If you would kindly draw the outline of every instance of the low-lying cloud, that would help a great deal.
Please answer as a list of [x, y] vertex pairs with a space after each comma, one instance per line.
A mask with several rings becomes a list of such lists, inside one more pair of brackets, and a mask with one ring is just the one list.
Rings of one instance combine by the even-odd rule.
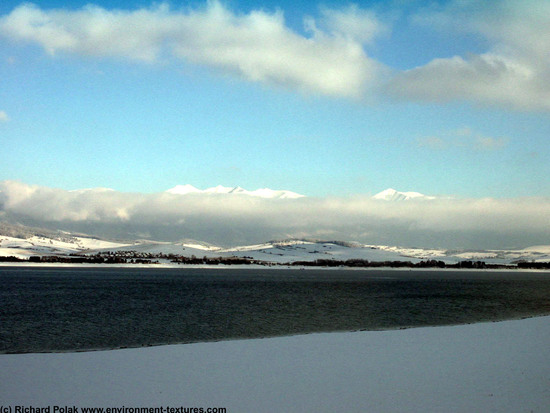
[[122, 239], [139, 238], [173, 241], [189, 238], [227, 246], [256, 243], [274, 239], [295, 238], [316, 238], [360, 241], [364, 243], [412, 246], [458, 248], [502, 248], [523, 247], [547, 243], [550, 238], [550, 198], [490, 199], [458, 199], [446, 198], [397, 202], [375, 200], [366, 195], [346, 198], [326, 198], [268, 199], [236, 194], [209, 194], [199, 193], [183, 195], [165, 193], [149, 194], [125, 193], [102, 189], [71, 191], [29, 185], [11, 181], [2, 181], [0, 185], [0, 218], [27, 225], [84, 232], [92, 235]]

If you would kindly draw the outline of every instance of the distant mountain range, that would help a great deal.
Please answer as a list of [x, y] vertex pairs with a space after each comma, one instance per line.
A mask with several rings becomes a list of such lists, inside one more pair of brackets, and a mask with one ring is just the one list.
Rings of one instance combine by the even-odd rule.
[[[261, 188], [251, 191], [245, 189], [239, 186], [232, 187], [228, 187], [220, 185], [204, 189], [200, 189], [190, 184], [178, 185], [163, 192], [175, 195], [204, 194], [241, 195], [270, 199], [294, 199], [307, 197], [304, 195], [288, 190], [275, 190], [268, 188]], [[405, 192], [397, 191], [391, 187], [372, 196], [372, 199], [390, 201], [401, 201], [415, 199], [435, 199], [435, 197], [426, 195], [416, 192]], [[70, 194], [95, 194], [116, 193], [116, 191], [109, 188], [98, 187], [94, 188], [86, 188], [67, 191]], [[3, 191], [0, 187], [0, 195]]]
[[[170, 194], [180, 195], [195, 194], [228, 194], [253, 196], [261, 198], [282, 199], [290, 199], [303, 198], [306, 196], [285, 189], [279, 190], [275, 190], [267, 188], [256, 189], [255, 191], [249, 191], [239, 186], [231, 187], [220, 185], [205, 189], [199, 189], [191, 185], [188, 184], [184, 185], [178, 185], [165, 191]], [[418, 192], [401, 192], [389, 187], [371, 198], [387, 201], [407, 201], [413, 199], [435, 199], [435, 197], [422, 194]]]
[[435, 197], [426, 195], [416, 192], [400, 192], [394, 189], [390, 188], [377, 194], [372, 197], [374, 199], [389, 201], [405, 201], [413, 199], [435, 199]]
[[178, 185], [164, 192], [177, 195], [198, 194], [227, 194], [244, 195], [274, 199], [292, 199], [305, 197], [303, 195], [287, 190], [274, 190], [267, 188], [263, 188], [252, 191], [249, 191], [238, 186], [234, 187], [225, 187], [220, 185], [202, 190], [199, 189], [189, 184], [184, 185]]
[[[293, 199], [306, 197], [301, 194], [287, 190], [274, 190], [267, 188], [263, 188], [252, 191], [249, 191], [239, 186], [233, 187], [225, 187], [220, 185], [202, 190], [195, 187], [189, 184], [178, 185], [164, 192], [177, 195], [198, 194], [226, 194], [245, 195], [264, 198], [277, 199]], [[404, 201], [414, 199], [435, 199], [435, 197], [426, 195], [416, 192], [402, 192], [389, 188], [373, 196], [373, 199], [389, 201]]]

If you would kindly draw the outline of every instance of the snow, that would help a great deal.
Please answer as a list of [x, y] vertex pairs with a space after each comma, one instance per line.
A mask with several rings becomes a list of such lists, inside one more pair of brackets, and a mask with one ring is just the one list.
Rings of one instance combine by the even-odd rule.
[[64, 255], [89, 250], [103, 249], [106, 250], [121, 248], [129, 244], [118, 243], [89, 237], [80, 237], [67, 235], [66, 240], [55, 239], [41, 236], [34, 236], [24, 239], [0, 235], [0, 256], [16, 256], [20, 258], [27, 258], [33, 255]]
[[115, 248], [123, 246], [128, 244], [123, 243], [113, 242], [100, 239], [96, 238], [84, 237], [75, 237], [80, 248], [85, 249], [98, 249]]
[[130, 243], [118, 243], [90, 237], [68, 235], [62, 239], [34, 236], [24, 239], [0, 235], [0, 256], [15, 256], [24, 259], [34, 255], [65, 255], [73, 253], [94, 254], [98, 252], [113, 252], [132, 251], [154, 254], [172, 254], [190, 257], [194, 255], [198, 257], [228, 257], [232, 256], [249, 257], [253, 259], [281, 263], [300, 261], [313, 261], [317, 259], [333, 259], [338, 260], [361, 259], [373, 262], [392, 261], [405, 261], [418, 262], [422, 260], [439, 260], [450, 264], [466, 260], [484, 261], [491, 264], [509, 264], [522, 260], [527, 261], [550, 262], [550, 246], [545, 245], [513, 250], [448, 251], [450, 250], [377, 245], [365, 245], [357, 243], [344, 243], [340, 242], [292, 240], [274, 241], [258, 244], [224, 248], [194, 240], [188, 240], [176, 242], [148, 241], [138, 241]]
[[0, 355], [0, 400], [3, 406], [54, 406], [155, 407], [159, 406], [188, 407], [226, 407], [228, 412], [364, 412], [467, 412], [478, 411], [519, 412], [545, 412], [550, 404], [550, 316], [529, 319], [456, 326], [419, 328], [402, 330], [315, 334], [298, 336], [76, 353]]
[[[218, 186], [206, 189], [202, 192], [209, 193], [229, 193], [235, 188], [229, 187], [225, 187], [221, 185], [218, 185]], [[237, 188], [234, 189], [238, 189], [238, 186]]]
[[0, 256], [4, 257], [8, 257], [12, 256], [21, 259], [28, 259], [28, 257], [38, 254], [34, 251], [26, 248], [2, 247], [0, 247]]
[[201, 192], [200, 190], [193, 186], [189, 184], [184, 184], [186, 185], [177, 185], [174, 187], [166, 191], [168, 193], [182, 195], [190, 193], [194, 193]]
[[256, 196], [264, 198], [271, 198], [292, 199], [301, 198], [306, 196], [291, 191], [285, 190], [272, 190], [268, 188], [262, 188], [254, 191], [249, 192], [250, 195]]
[[435, 199], [435, 197], [429, 196], [416, 192], [399, 192], [392, 188], [389, 188], [377, 194], [372, 197], [374, 199], [390, 201], [401, 201], [413, 199]]
[[446, 258], [446, 250], [434, 249], [412, 248], [407, 248], [392, 246], [372, 246], [374, 247], [388, 252], [392, 252], [402, 257], [406, 257], [418, 259], [441, 259]]
[[465, 260], [484, 260], [489, 259], [498, 258], [498, 253], [494, 252], [463, 252], [465, 253], [460, 253], [455, 255], [455, 256]]
[[221, 194], [244, 195], [263, 198], [293, 199], [305, 197], [303, 195], [287, 190], [274, 190], [267, 188], [261, 188], [253, 191], [249, 191], [238, 186], [236, 187], [227, 187], [220, 185], [202, 190], [198, 189], [190, 184], [178, 185], [166, 191], [168, 193], [179, 195], [196, 194]]
[[537, 246], [534, 246], [523, 249], [522, 251], [527, 252], [532, 252], [541, 254], [545, 254], [550, 255], [550, 245], [541, 245]]
[[182, 246], [184, 248], [188, 248], [203, 251], [217, 251], [221, 249], [218, 247], [206, 245], [195, 243], [183, 243]]

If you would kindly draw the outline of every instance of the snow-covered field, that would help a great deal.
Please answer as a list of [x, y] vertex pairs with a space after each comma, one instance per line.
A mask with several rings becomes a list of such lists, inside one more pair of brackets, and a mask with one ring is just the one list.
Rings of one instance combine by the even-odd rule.
[[90, 255], [100, 252], [110, 251], [120, 253], [127, 251], [149, 254], [171, 254], [189, 257], [224, 257], [237, 256], [278, 263], [301, 261], [313, 261], [319, 259], [337, 260], [360, 259], [376, 262], [389, 261], [405, 261], [418, 262], [424, 260], [439, 260], [450, 263], [468, 260], [499, 264], [510, 264], [520, 260], [544, 262], [550, 261], [550, 246], [538, 246], [517, 250], [455, 251], [440, 249], [430, 249], [375, 245], [364, 245], [353, 243], [342, 243], [326, 241], [313, 242], [300, 240], [269, 242], [255, 245], [224, 248], [197, 242], [181, 242], [177, 243], [153, 241], [140, 241], [124, 244], [90, 238], [76, 238], [72, 243], [37, 237], [22, 239], [4, 236], [0, 236], [0, 256], [13, 256], [24, 259], [34, 255], [56, 255], [81, 254]]
[[40, 236], [34, 236], [26, 238], [19, 238], [2, 235], [0, 235], [0, 256], [15, 256], [19, 258], [27, 258], [34, 255], [64, 255], [91, 250], [115, 249], [127, 244], [118, 243], [89, 237], [76, 237], [68, 235], [66, 239], [57, 239]]
[[117, 242], [81, 235], [75, 235], [61, 231], [36, 230], [27, 227], [11, 226], [13, 233], [13, 228], [28, 235], [21, 238], [0, 234], [0, 256], [14, 256], [23, 260], [35, 255], [43, 256], [54, 255], [60, 256], [72, 254], [92, 255], [97, 253], [112, 252], [122, 254], [131, 251], [141, 254], [190, 256], [203, 257], [247, 257], [252, 259], [278, 263], [301, 261], [362, 259], [373, 262], [394, 261], [405, 261], [418, 262], [424, 260], [438, 260], [450, 264], [462, 261], [484, 261], [489, 264], [511, 264], [521, 260], [543, 262], [550, 261], [550, 245], [540, 245], [522, 249], [506, 250], [455, 250], [420, 248], [378, 245], [367, 245], [354, 242], [300, 240], [296, 239], [271, 241], [260, 244], [224, 248], [204, 242], [193, 240], [183, 240], [179, 242], [168, 242], [144, 240]]
[[444, 327], [432, 327], [401, 330], [314, 334], [297, 336], [77, 353], [0, 355], [0, 401], [2, 406], [153, 407], [224, 407], [231, 412], [548, 412], [550, 398], [550, 316], [529, 319]]

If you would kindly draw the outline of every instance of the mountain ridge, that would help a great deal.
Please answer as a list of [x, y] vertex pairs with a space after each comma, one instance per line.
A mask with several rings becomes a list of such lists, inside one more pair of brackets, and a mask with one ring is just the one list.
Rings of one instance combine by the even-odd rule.
[[405, 192], [398, 191], [392, 188], [389, 188], [385, 190], [378, 193], [372, 197], [374, 199], [388, 201], [406, 201], [414, 199], [418, 199], [431, 200], [436, 199], [436, 197], [422, 194], [423, 193], [409, 191]]
[[305, 197], [306, 196], [295, 192], [287, 190], [275, 190], [268, 188], [261, 188], [251, 191], [245, 189], [239, 186], [231, 187], [227, 187], [220, 185], [202, 190], [195, 187], [189, 184], [178, 185], [165, 191], [167, 193], [175, 195], [202, 194], [217, 194], [240, 195], [245, 195], [263, 198], [278, 199], [293, 199]]

